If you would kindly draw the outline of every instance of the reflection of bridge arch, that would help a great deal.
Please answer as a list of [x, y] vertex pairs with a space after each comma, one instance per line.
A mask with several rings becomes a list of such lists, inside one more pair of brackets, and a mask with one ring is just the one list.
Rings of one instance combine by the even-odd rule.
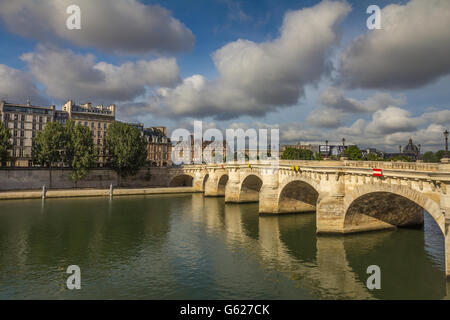
[[181, 174], [177, 176], [176, 176], [170, 180], [169, 186], [172, 187], [190, 186], [191, 188], [193, 185], [193, 183], [194, 177], [188, 174]]
[[259, 195], [263, 182], [262, 178], [259, 175], [255, 174], [248, 174], [242, 181], [241, 186], [240, 184], [239, 196], [240, 202], [255, 202], [259, 201]]
[[403, 185], [369, 184], [365, 185], [360, 185], [352, 191], [347, 193], [344, 199], [344, 232], [349, 232], [362, 231], [400, 226], [423, 224], [423, 209], [429, 212], [444, 234], [445, 228], [445, 218], [440, 209], [440, 205], [425, 194], [421, 193]]

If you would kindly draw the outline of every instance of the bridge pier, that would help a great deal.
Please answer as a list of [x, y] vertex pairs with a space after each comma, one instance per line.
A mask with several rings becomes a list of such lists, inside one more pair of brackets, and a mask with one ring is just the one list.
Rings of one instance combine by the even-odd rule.
[[279, 213], [279, 204], [278, 197], [279, 179], [278, 174], [274, 174], [273, 172], [263, 172], [263, 183], [260, 191], [259, 198], [259, 214], [270, 214]]
[[229, 177], [225, 190], [225, 202], [228, 203], [239, 203], [240, 201], [240, 175], [239, 170], [231, 168], [229, 172]]
[[447, 279], [450, 279], [450, 184], [442, 184], [441, 191], [440, 203], [445, 219], [444, 235], [445, 239], [445, 261], [446, 269], [445, 267], [446, 275]]

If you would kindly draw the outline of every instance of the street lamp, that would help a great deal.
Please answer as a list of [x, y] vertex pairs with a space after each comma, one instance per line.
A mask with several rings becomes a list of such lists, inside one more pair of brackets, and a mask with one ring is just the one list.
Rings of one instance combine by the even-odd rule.
[[343, 145], [341, 157], [344, 158], [345, 156], [345, 140], [346, 142], [345, 138], [342, 138], [342, 145]]
[[401, 145], [399, 145], [399, 152], [401, 155]]
[[445, 141], [445, 146], [446, 156], [444, 156], [448, 159], [449, 158], [448, 153], [448, 137], [449, 133], [448, 130], [446, 130], [444, 131]]
[[418, 144], [418, 156], [417, 160], [421, 160], [420, 159], [421, 152], [420, 154], [421, 147], [421, 144]]

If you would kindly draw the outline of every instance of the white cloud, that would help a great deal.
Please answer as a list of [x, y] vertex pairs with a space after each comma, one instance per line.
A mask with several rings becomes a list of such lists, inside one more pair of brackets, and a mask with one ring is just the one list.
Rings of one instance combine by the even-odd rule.
[[[137, 53], [156, 52], [176, 52], [190, 50], [194, 43], [194, 37], [191, 31], [178, 20], [172, 17], [169, 11], [157, 5], [147, 5], [135, 0], [75, 0], [15, 0], [13, 1], [0, 1], [0, 16], [12, 32], [44, 42], [53, 42], [57, 39], [85, 47], [94, 47], [102, 51], [111, 52]], [[81, 10], [81, 30], [67, 30], [66, 21], [69, 16], [66, 12], [67, 6], [77, 4]]]
[[391, 106], [384, 110], [380, 110], [374, 113], [371, 122], [367, 126], [367, 131], [370, 132], [382, 134], [389, 134], [397, 132], [408, 132], [415, 131], [419, 125], [423, 123], [422, 119], [418, 118], [413, 118], [409, 111], [396, 107]]
[[219, 119], [228, 119], [245, 115], [260, 116], [279, 107], [294, 105], [304, 94], [304, 85], [315, 83], [332, 68], [329, 59], [330, 49], [339, 42], [338, 25], [351, 9], [347, 2], [336, 2], [324, 1], [314, 7], [287, 13], [284, 18], [280, 36], [272, 41], [261, 43], [240, 39], [226, 45], [215, 52], [212, 57], [219, 75], [215, 81], [209, 81], [199, 74], [186, 79], [177, 88], [161, 90], [149, 103], [148, 110], [171, 116], [213, 116]]
[[38, 89], [34, 83], [31, 75], [25, 72], [15, 69], [9, 67], [5, 65], [0, 64], [0, 99], [14, 102], [19, 103], [25, 103], [26, 100], [30, 99], [32, 103], [37, 104], [47, 104], [48, 100], [40, 93]]
[[40, 46], [36, 52], [26, 54], [22, 56], [22, 60], [26, 61], [31, 72], [45, 88], [48, 95], [63, 100], [70, 98], [75, 99], [94, 101], [104, 100], [109, 102], [116, 101], [129, 101], [145, 93], [148, 86], [167, 86], [176, 84], [179, 80], [179, 68], [174, 58], [160, 58], [148, 61], [127, 62], [118, 66], [103, 62], [96, 62], [94, 55], [77, 55], [69, 50], [50, 49]]
[[382, 29], [370, 31], [354, 40], [349, 47], [342, 55], [340, 61], [341, 80], [349, 87], [398, 89], [420, 87], [436, 80], [450, 72], [450, 0], [412, 0], [405, 5], [390, 4], [381, 10], [381, 19]]
[[403, 95], [396, 98], [387, 93], [381, 92], [377, 92], [372, 96], [362, 101], [355, 99], [346, 97], [342, 89], [333, 87], [329, 87], [320, 95], [318, 101], [321, 106], [310, 113], [310, 114], [307, 118], [307, 122], [315, 127], [326, 128], [336, 128], [342, 125], [342, 121], [347, 118], [350, 114], [363, 113], [371, 113], [375, 111], [384, 109], [390, 106], [400, 106], [406, 104], [406, 97]]

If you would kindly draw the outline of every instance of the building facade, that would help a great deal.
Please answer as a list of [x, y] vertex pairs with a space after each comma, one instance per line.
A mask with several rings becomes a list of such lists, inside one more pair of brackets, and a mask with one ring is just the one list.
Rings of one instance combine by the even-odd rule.
[[1, 120], [10, 131], [12, 139], [11, 137], [12, 150], [9, 151], [10, 161], [1, 164], [2, 166], [21, 167], [32, 167], [32, 148], [33, 140], [37, 132], [42, 131], [47, 123], [54, 121], [56, 109], [54, 105], [46, 107], [31, 105], [29, 100], [25, 105], [6, 102], [2, 100], [0, 114]]
[[167, 132], [166, 127], [152, 127], [143, 129], [143, 135], [146, 139], [148, 144], [148, 152], [147, 159], [152, 166], [172, 166], [172, 160], [171, 156], [172, 152], [172, 144], [170, 138], [167, 137]]
[[56, 120], [61, 121], [64, 125], [68, 118], [72, 120], [77, 124], [80, 124], [86, 126], [91, 130], [93, 142], [97, 147], [99, 155], [98, 166], [103, 167], [106, 162], [106, 158], [104, 146], [104, 140], [107, 128], [115, 121], [115, 106], [114, 104], [107, 106], [99, 105], [94, 107], [91, 103], [76, 105], [71, 99], [62, 106], [62, 112], [56, 112]]

